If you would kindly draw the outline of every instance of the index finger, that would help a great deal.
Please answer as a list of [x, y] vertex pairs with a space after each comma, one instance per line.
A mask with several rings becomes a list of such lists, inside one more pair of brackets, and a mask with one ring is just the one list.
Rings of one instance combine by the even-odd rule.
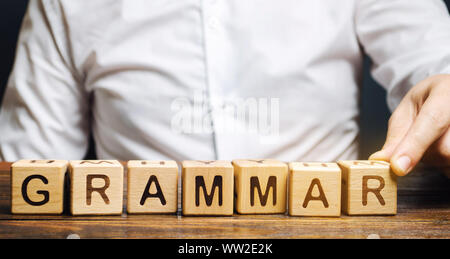
[[447, 109], [448, 105], [446, 98], [440, 98], [436, 95], [432, 96], [430, 95], [421, 108], [418, 115], [406, 135], [397, 146], [391, 159], [392, 170], [398, 175], [405, 175], [411, 171], [414, 166], [418, 163], [428, 148], [447, 130], [450, 120], [450, 115]]

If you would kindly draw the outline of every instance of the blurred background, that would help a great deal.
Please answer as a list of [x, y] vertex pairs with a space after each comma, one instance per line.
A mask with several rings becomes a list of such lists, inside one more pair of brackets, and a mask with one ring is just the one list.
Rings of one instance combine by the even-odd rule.
[[[360, 104], [361, 108], [360, 125], [361, 130], [360, 139], [360, 158], [365, 159], [372, 153], [377, 150], [383, 145], [387, 127], [387, 122], [390, 115], [390, 112], [386, 104], [386, 93], [383, 88], [376, 83], [370, 75], [369, 69], [371, 62], [369, 58], [365, 57], [364, 64], [364, 70]], [[0, 3], [0, 33], [1, 37], [0, 44], [0, 78], [0, 100], [3, 100], [3, 94], [13, 63], [17, 38], [23, 16], [25, 12], [28, 0], [2, 0]], [[91, 140], [91, 146], [86, 156], [86, 159], [95, 159], [95, 147]], [[445, 0], [448, 9], [450, 5], [450, 0]]]

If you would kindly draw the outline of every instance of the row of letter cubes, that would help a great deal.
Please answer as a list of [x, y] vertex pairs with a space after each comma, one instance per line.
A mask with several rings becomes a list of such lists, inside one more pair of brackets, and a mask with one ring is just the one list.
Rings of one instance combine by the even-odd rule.
[[[293, 162], [288, 164], [275, 160], [260, 160], [208, 161], [182, 161], [182, 215], [232, 215], [234, 210], [241, 214], [268, 214], [285, 213], [287, 208], [290, 216], [339, 216], [342, 211], [349, 215], [382, 215], [397, 214], [397, 183], [388, 163], [379, 161], [340, 161], [336, 163], [313, 163]], [[11, 166], [11, 211], [15, 214], [59, 214], [63, 212], [64, 189], [66, 172], [69, 167], [70, 199], [70, 208], [72, 215], [96, 215], [121, 214], [123, 207], [123, 166], [116, 160], [64, 161], [60, 160], [20, 160]], [[128, 161], [127, 188], [127, 212], [131, 214], [136, 213], [176, 213], [178, 206], [178, 164], [174, 161], [139, 161]]]

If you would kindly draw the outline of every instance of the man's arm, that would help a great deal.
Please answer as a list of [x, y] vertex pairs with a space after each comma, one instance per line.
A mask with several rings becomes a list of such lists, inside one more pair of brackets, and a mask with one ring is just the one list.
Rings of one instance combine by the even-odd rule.
[[15, 63], [7, 87], [0, 112], [0, 160], [12, 161], [25, 158], [80, 159], [84, 157], [88, 145], [89, 123], [89, 109], [87, 99], [87, 95], [83, 89], [81, 77], [77, 74], [71, 63], [70, 46], [65, 37], [65, 29], [63, 19], [56, 2], [48, 1], [30, 1], [22, 26], [18, 42]]
[[444, 3], [439, 0], [386, 0], [364, 0], [358, 2], [356, 13], [356, 30], [362, 45], [374, 62], [373, 75], [375, 79], [388, 89], [388, 103], [391, 110], [395, 110], [390, 119], [386, 142], [381, 150], [373, 154], [369, 159], [389, 160], [396, 175], [407, 175], [423, 157], [425, 162], [444, 167], [450, 166], [450, 134], [449, 130], [450, 120], [450, 18]]

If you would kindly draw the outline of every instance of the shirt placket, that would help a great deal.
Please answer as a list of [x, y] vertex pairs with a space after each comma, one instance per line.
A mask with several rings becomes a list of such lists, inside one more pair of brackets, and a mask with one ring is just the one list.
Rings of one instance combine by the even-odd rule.
[[208, 108], [208, 114], [211, 120], [211, 127], [214, 144], [215, 159], [220, 158], [220, 147], [218, 146], [220, 142], [220, 134], [218, 128], [218, 122], [221, 118], [221, 109], [224, 104], [223, 90], [221, 84], [220, 73], [221, 69], [225, 69], [226, 66], [223, 52], [225, 39], [224, 38], [224, 32], [223, 23], [221, 22], [222, 14], [223, 2], [218, 0], [202, 0], [202, 7], [203, 27], [204, 35], [204, 45], [206, 69], [206, 91], [205, 95]]

